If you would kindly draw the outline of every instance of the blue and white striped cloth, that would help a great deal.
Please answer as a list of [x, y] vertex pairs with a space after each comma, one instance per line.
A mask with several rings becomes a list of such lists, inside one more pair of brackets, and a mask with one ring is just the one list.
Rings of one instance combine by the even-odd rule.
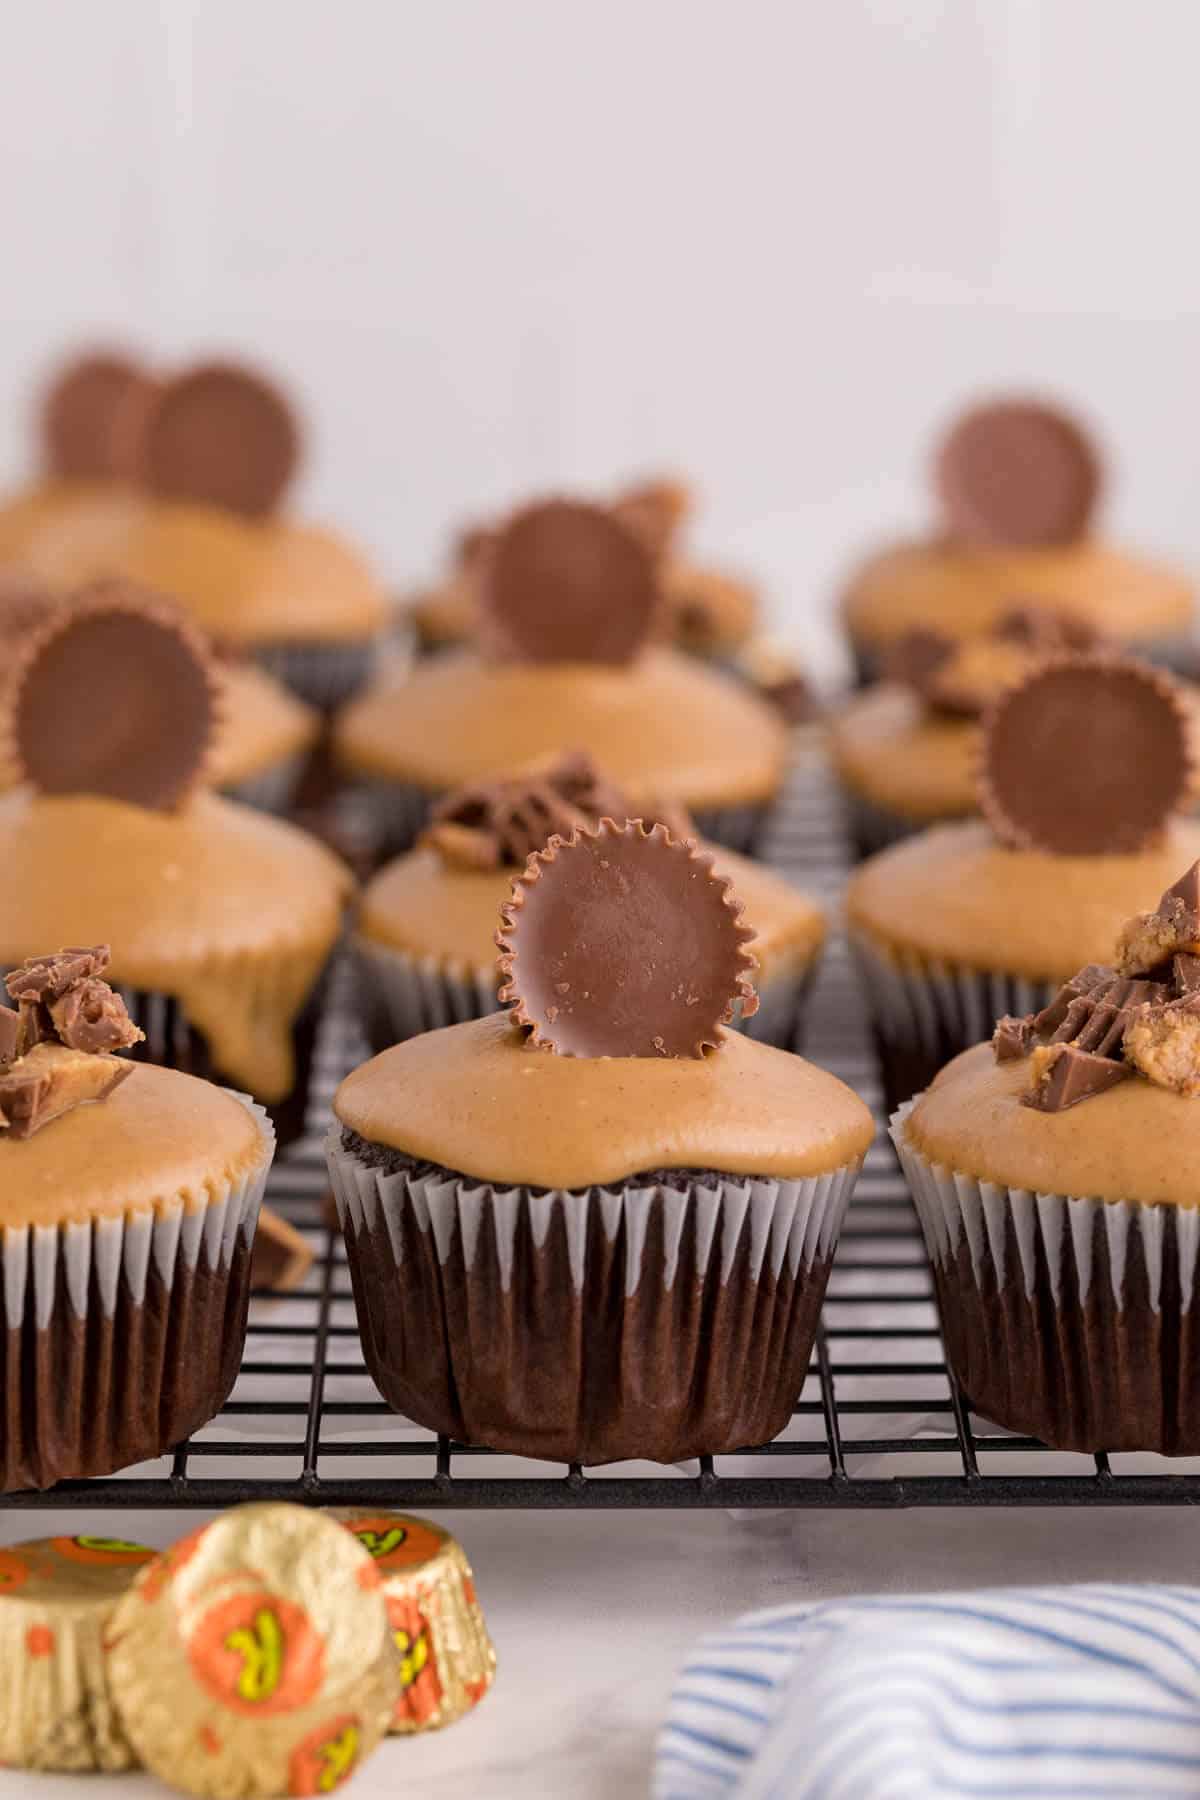
[[754, 1613], [699, 1643], [678, 1678], [657, 1751], [654, 1800], [898, 1800], [964, 1795], [987, 1800], [1147, 1800], [1153, 1796], [1200, 1796], [1200, 1590], [1181, 1586], [1092, 1585], [856, 1599]]

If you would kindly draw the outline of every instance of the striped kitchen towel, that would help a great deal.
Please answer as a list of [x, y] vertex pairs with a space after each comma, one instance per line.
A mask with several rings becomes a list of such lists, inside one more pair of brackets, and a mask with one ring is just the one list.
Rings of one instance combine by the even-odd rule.
[[731, 1794], [749, 1800], [916, 1800], [924, 1796], [967, 1796], [998, 1800], [1146, 1800], [1158, 1796], [1200, 1796], [1200, 1590], [1176, 1585], [1090, 1585], [854, 1599], [754, 1613], [700, 1642], [678, 1677], [656, 1758], [654, 1800], [707, 1800]]

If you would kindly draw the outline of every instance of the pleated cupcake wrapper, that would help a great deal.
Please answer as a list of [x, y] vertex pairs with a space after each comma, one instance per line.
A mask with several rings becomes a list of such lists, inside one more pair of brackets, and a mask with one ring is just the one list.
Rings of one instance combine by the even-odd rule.
[[311, 705], [325, 712], [333, 710], [351, 698], [370, 678], [379, 646], [377, 638], [346, 643], [328, 642], [318, 644], [290, 643], [261, 646], [255, 649], [255, 659], [260, 666]]
[[391, 1406], [419, 1422], [518, 1454], [594, 1463], [638, 1457], [667, 1461], [762, 1441], [784, 1429], [805, 1377], [833, 1252], [861, 1161], [809, 1179], [697, 1182], [685, 1191], [656, 1186], [529, 1193], [435, 1175], [419, 1179], [369, 1168], [343, 1148], [336, 1126], [325, 1147], [347, 1249], [368, 1370]]
[[[380, 778], [366, 778], [359, 784], [380, 845], [391, 856], [411, 848], [428, 820], [441, 792]], [[691, 816], [699, 836], [752, 856], [762, 848], [774, 808], [774, 800], [756, 804], [694, 810]]]
[[997, 1019], [1007, 1014], [1024, 1015], [1047, 1006], [1062, 983], [1032, 980], [1021, 975], [983, 971], [949, 961], [931, 961], [887, 954], [861, 931], [851, 929], [849, 937], [875, 1031], [888, 1098], [893, 1105], [928, 1085], [940, 1068], [962, 1050], [991, 1037]]
[[310, 757], [310, 752], [306, 750], [290, 756], [252, 775], [222, 788], [224, 794], [241, 803], [277, 816], [284, 816], [289, 812]]
[[[416, 957], [358, 936], [353, 942], [362, 999], [371, 1041], [380, 1048], [441, 1027], [483, 1017], [499, 1010], [494, 977], [460, 964], [444, 964], [431, 957]], [[820, 956], [814, 956], [805, 968], [769, 979], [762, 985], [760, 1010], [744, 1023], [738, 1014], [734, 1025], [759, 1040], [791, 1049], [800, 1040], [805, 1009]]]
[[[5, 1699], [0, 1707], [0, 1767], [62, 1772], [125, 1771], [137, 1765], [137, 1758], [124, 1732], [107, 1678], [103, 1637], [116, 1597], [70, 1608], [24, 1600], [18, 1591], [6, 1597], [3, 1629], [0, 1635]], [[131, 1582], [138, 1569], [131, 1565], [129, 1575]]]
[[917, 820], [879, 805], [843, 783], [842, 796], [847, 828], [856, 856], [861, 860], [936, 825], [950, 822], [965, 815], [946, 815], [941, 818]]
[[[250, 1278], [250, 1250], [275, 1148], [275, 1132], [265, 1109], [246, 1095], [236, 1094], [264, 1130], [264, 1152], [256, 1168], [218, 1194], [211, 1186], [203, 1204], [191, 1207], [181, 1191], [154, 1211], [140, 1210], [105, 1219], [52, 1226], [4, 1226], [0, 1231], [0, 1296], [6, 1333], [0, 1349], [0, 1464], [4, 1488], [47, 1485], [65, 1475], [104, 1472], [159, 1453], [208, 1420], [192, 1416], [206, 1376], [213, 1400], [207, 1419], [217, 1413], [236, 1377], [242, 1338], [232, 1336], [236, 1316], [244, 1325]], [[224, 1367], [205, 1370], [194, 1365], [207, 1325]], [[202, 1275], [216, 1285], [211, 1298], [212, 1316], [197, 1316], [193, 1289]], [[169, 1422], [185, 1427], [151, 1444], [161, 1403], [181, 1416]], [[134, 1339], [130, 1320], [146, 1308], [153, 1301], [152, 1326]], [[84, 1385], [73, 1406], [69, 1384], [77, 1373]], [[189, 1306], [179, 1307], [176, 1290], [189, 1289]], [[135, 1453], [110, 1459], [124, 1445]]]
[[[1195, 668], [1195, 646], [1190, 633], [1182, 632], [1167, 635], [1141, 644], [1128, 644], [1128, 653], [1146, 661], [1168, 668], [1181, 675], [1191, 676]], [[883, 679], [887, 660], [884, 652], [874, 645], [851, 638], [850, 647], [854, 673], [854, 685], [860, 689]]]
[[907, 1140], [905, 1127], [916, 1101], [898, 1107], [889, 1127], [918, 1214], [935, 1276], [948, 1359], [973, 1406], [986, 1417], [1063, 1449], [1159, 1451], [1166, 1454], [1200, 1453], [1200, 1302], [1197, 1298], [1200, 1245], [1200, 1208], [1070, 1196], [994, 1184], [929, 1160]]

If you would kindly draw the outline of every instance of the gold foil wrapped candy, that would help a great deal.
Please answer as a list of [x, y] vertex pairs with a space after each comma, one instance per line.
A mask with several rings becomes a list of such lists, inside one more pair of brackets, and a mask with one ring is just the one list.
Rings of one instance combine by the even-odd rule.
[[462, 1548], [451, 1535], [429, 1521], [394, 1513], [370, 1513], [341, 1509], [333, 1514], [365, 1547], [382, 1579], [390, 1623], [400, 1657], [401, 1689], [390, 1728], [396, 1735], [431, 1730], [453, 1722], [474, 1707], [492, 1685], [497, 1660], [476, 1595], [471, 1567]]
[[382, 1738], [392, 1719], [398, 1687], [397, 1661], [379, 1570], [361, 1544], [321, 1513], [286, 1504], [256, 1504], [229, 1511], [148, 1565], [118, 1606], [109, 1631], [109, 1676], [129, 1737], [144, 1765], [184, 1791], [221, 1800], [329, 1794], [341, 1786]]
[[154, 1551], [116, 1538], [81, 1536], [30, 1541], [0, 1552], [0, 1762], [6, 1766], [58, 1771], [121, 1771], [133, 1766], [137, 1759], [120, 1725], [104, 1664], [104, 1635], [114, 1608], [140, 1570], [154, 1558]]

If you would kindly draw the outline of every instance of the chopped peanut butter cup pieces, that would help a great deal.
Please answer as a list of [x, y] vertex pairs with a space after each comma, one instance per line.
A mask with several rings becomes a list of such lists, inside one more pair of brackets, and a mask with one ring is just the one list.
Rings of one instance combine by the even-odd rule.
[[18, 1011], [0, 1006], [0, 1131], [13, 1139], [26, 1138], [79, 1105], [104, 1099], [132, 1072], [132, 1064], [117, 1061], [112, 1053], [143, 1041], [144, 1034], [130, 1019], [121, 996], [99, 977], [110, 961], [107, 945], [69, 950], [31, 959], [10, 972], [5, 983], [10, 997], [18, 1001]]
[[120, 353], [100, 351], [75, 358], [58, 373], [44, 397], [41, 410], [40, 430], [44, 463], [50, 474], [69, 480], [116, 480], [131, 476], [134, 435], [140, 413], [154, 391], [153, 378], [133, 359]]
[[266, 516], [276, 509], [294, 474], [300, 458], [301, 436], [297, 420], [284, 394], [261, 375], [231, 364], [214, 362], [189, 369], [161, 385], [143, 420], [136, 453], [137, 475], [147, 491], [162, 498], [202, 503], [252, 517]]
[[480, 568], [479, 594], [484, 640], [493, 653], [504, 659], [531, 662], [626, 663], [632, 660], [654, 629], [661, 596], [654, 556], [640, 535], [604, 508], [564, 499], [552, 499], [519, 511], [494, 537]]
[[741, 904], [694, 843], [674, 839], [661, 824], [648, 829], [638, 820], [619, 825], [606, 818], [595, 831], [575, 831], [567, 841], [554, 837], [517, 878], [497, 936], [502, 1001], [512, 1004], [515, 1023], [531, 1030], [533, 1043], [565, 1055], [583, 1057], [697, 1057], [721, 1044], [737, 1000], [746, 1015], [758, 1009], [750, 977], [756, 961], [746, 947], [754, 933], [741, 922]]
[[1156, 841], [1185, 797], [1191, 770], [1188, 712], [1170, 678], [1143, 665], [1106, 656], [1054, 658], [1001, 696], [986, 716], [979, 796], [983, 812], [1001, 840], [1010, 847], [1067, 855], [1136, 854]]
[[1067, 414], [1042, 402], [1009, 398], [981, 405], [969, 410], [949, 430], [936, 455], [934, 476], [947, 527], [953, 536], [968, 543], [998, 546], [1044, 547], [1071, 543], [1084, 535], [1100, 491], [1101, 467], [1098, 453], [1083, 428]]
[[70, 606], [65, 606], [25, 645], [11, 672], [9, 750], [22, 778], [45, 794], [93, 794], [167, 812], [178, 806], [202, 780], [211, 749], [217, 716], [216, 672], [211, 654], [190, 624], [164, 604], [126, 583], [98, 583]]
[[664, 825], [677, 837], [693, 836], [690, 820], [682, 808], [637, 807], [602, 775], [586, 752], [569, 752], [543, 768], [525, 775], [466, 787], [451, 793], [435, 807], [430, 825], [422, 834], [420, 842], [437, 850], [447, 864], [477, 870], [524, 867], [530, 855], [544, 846], [552, 836], [566, 838], [576, 829], [594, 828], [605, 816], [619, 822], [639, 816]]

